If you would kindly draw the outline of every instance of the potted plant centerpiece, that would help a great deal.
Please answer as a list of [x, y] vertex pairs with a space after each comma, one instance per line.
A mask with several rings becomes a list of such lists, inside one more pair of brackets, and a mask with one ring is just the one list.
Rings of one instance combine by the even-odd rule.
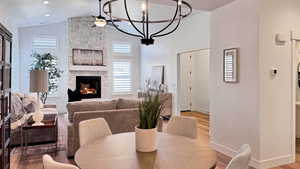
[[135, 129], [136, 147], [137, 151], [142, 152], [151, 152], [156, 151], [157, 147], [157, 127], [159, 122], [160, 116], [162, 109], [162, 104], [159, 98], [159, 93], [157, 92], [152, 92], [148, 91], [145, 96], [143, 101], [139, 104], [139, 117], [140, 121], [138, 127], [137, 125]]

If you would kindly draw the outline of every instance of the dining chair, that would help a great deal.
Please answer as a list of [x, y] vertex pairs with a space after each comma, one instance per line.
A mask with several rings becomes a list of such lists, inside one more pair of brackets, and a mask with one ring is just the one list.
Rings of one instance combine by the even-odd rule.
[[44, 169], [79, 169], [79, 168], [73, 165], [69, 164], [60, 163], [53, 160], [51, 156], [47, 155], [43, 155], [42, 161], [43, 159], [43, 165]]
[[178, 116], [172, 116], [172, 117], [168, 123], [166, 129], [166, 133], [182, 136], [188, 137], [194, 139], [198, 138], [197, 137], [197, 122], [196, 118], [192, 117]]
[[95, 140], [101, 137], [112, 135], [112, 133], [109, 126], [105, 120], [104, 118], [98, 118], [96, 119], [86, 120], [79, 123], [79, 138], [80, 146], [82, 146]]
[[226, 168], [227, 169], [248, 169], [250, 160], [251, 158], [251, 149], [249, 145], [246, 144], [244, 145], [239, 149], [238, 153], [230, 162]]

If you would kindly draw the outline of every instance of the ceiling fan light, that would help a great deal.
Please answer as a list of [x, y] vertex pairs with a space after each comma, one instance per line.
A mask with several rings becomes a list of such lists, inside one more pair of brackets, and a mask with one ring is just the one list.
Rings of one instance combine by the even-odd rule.
[[99, 27], [103, 27], [107, 25], [107, 21], [104, 19], [100, 19], [96, 18], [96, 22], [95, 20], [94, 24]]
[[181, 6], [182, 4], [182, 0], [178, 0], [178, 5]]

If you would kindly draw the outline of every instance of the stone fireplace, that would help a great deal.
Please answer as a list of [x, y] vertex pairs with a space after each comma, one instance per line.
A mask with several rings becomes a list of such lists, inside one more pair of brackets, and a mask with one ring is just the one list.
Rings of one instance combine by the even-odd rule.
[[[68, 38], [69, 50], [68, 48], [69, 57], [68, 62], [69, 60], [68, 88], [74, 92], [76, 92], [82, 96], [82, 99], [95, 99], [99, 98], [103, 99], [110, 98], [110, 92], [111, 88], [110, 79], [111, 81], [110, 74], [109, 59], [106, 50], [106, 37], [105, 39], [106, 29], [95, 28], [92, 27], [93, 24], [86, 21], [92, 18], [86, 17], [75, 17], [68, 19]], [[100, 59], [99, 65], [97, 59]], [[81, 89], [82, 93], [79, 93]]]

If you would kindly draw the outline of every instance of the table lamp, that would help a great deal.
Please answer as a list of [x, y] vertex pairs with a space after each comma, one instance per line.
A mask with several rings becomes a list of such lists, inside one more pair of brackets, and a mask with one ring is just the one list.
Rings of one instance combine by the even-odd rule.
[[32, 70], [30, 73], [30, 92], [36, 92], [37, 94], [37, 107], [35, 112], [34, 113], [33, 117], [34, 123], [33, 125], [35, 126], [40, 125], [44, 125], [42, 122], [44, 115], [40, 110], [40, 92], [47, 92], [48, 90], [48, 72], [45, 70]]

